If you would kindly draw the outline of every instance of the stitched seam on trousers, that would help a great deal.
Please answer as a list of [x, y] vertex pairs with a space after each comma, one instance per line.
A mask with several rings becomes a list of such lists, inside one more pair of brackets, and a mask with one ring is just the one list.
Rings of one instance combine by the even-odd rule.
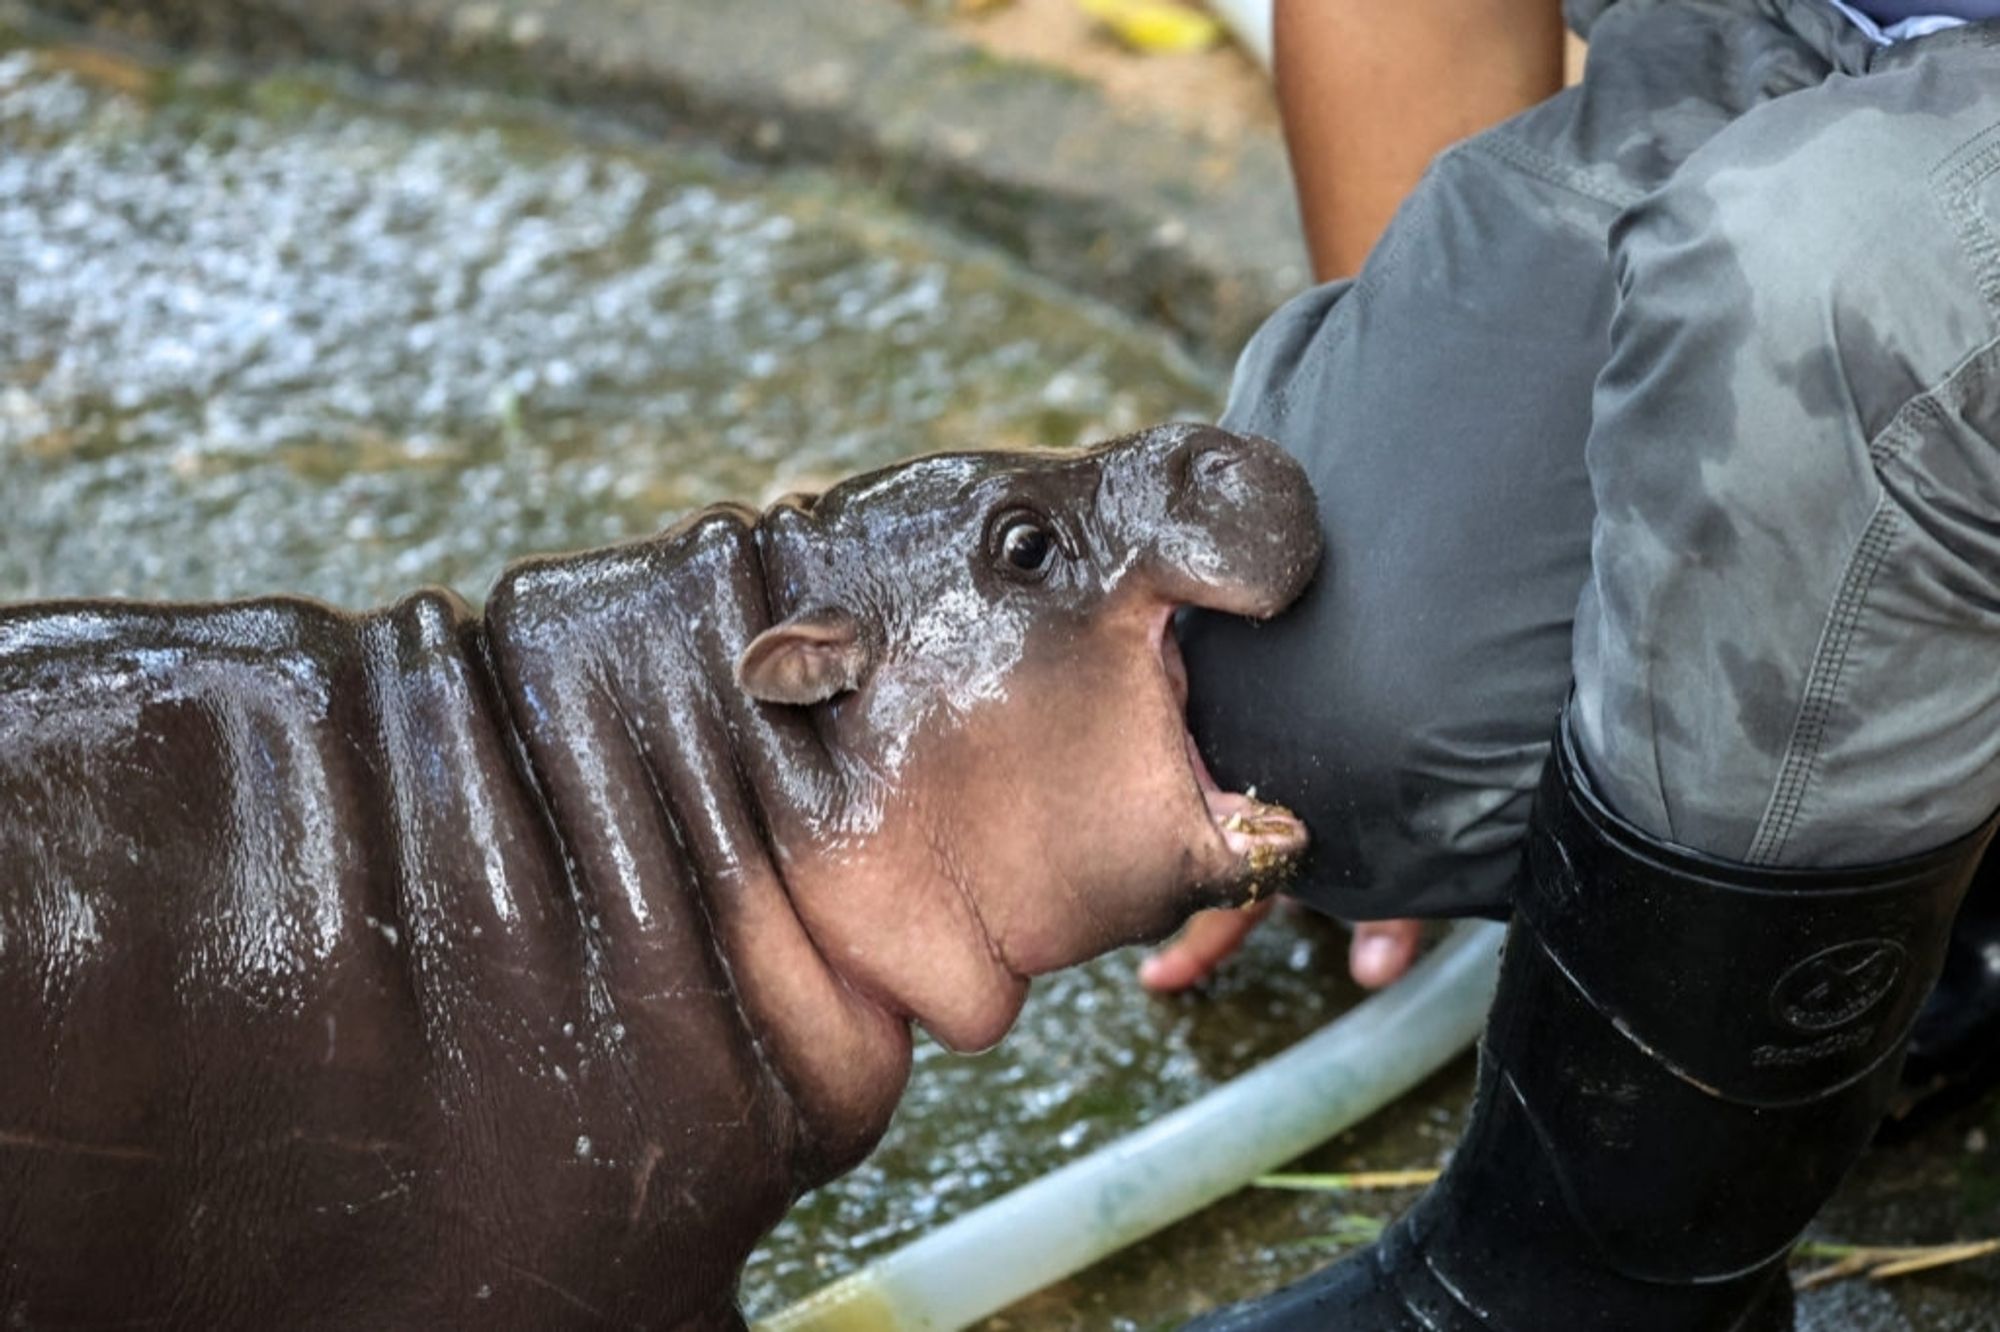
[[1481, 153], [1499, 160], [1534, 179], [1615, 209], [1621, 210], [1634, 206], [1647, 196], [1647, 191], [1637, 188], [1605, 188], [1580, 168], [1567, 165], [1535, 148], [1497, 134], [1486, 134], [1461, 145], [1464, 151]]
[[[1290, 416], [1295, 388], [1320, 361], [1330, 354], [1333, 339], [1327, 335], [1328, 326], [1337, 320], [1351, 319], [1355, 312], [1352, 304], [1363, 286], [1358, 278], [1331, 308], [1327, 310], [1291, 371], [1265, 401], [1262, 412], [1273, 436]], [[1401, 247], [1400, 240], [1384, 251], [1380, 264], [1386, 267]], [[1250, 424], [1257, 424], [1257, 413], [1253, 412]]]
[[1992, 381], [2000, 361], [2000, 335], [1981, 344], [1953, 367], [1939, 382], [1904, 403], [1868, 445], [1868, 456], [1878, 470], [1897, 460], [1926, 437], [1931, 429], [1947, 424], [1948, 412], [1963, 409], [1985, 385]]
[[1989, 308], [2000, 314], [2000, 237], [1996, 237], [1991, 223], [1975, 203], [1974, 194], [1978, 186], [2000, 169], [2000, 125], [1983, 132], [1932, 171], [1933, 189], [1960, 238]]
[[1960, 395], [1950, 392], [1955, 376], [1935, 388], [1907, 402], [1869, 445], [1868, 452], [1872, 464], [1879, 468], [1905, 454], [1912, 444], [1923, 437], [1927, 429], [1943, 423], [1944, 410], [1939, 397], [1949, 395], [1955, 399]]
[[1782, 853], [1814, 775], [1831, 710], [1841, 686], [1845, 663], [1867, 594], [1900, 526], [1900, 513], [1883, 494], [1878, 501], [1848, 563], [1848, 569], [1828, 615], [1784, 760], [1766, 811], [1746, 857], [1748, 864], [1774, 864]]
[[[1324, 324], [1343, 318], [1352, 318], [1358, 308], [1355, 302], [1371, 293], [1397, 267], [1406, 244], [1405, 237], [1408, 228], [1399, 228], [1392, 224], [1364, 264], [1362, 271], [1324, 318]], [[1275, 435], [1279, 426], [1289, 419], [1295, 389], [1311, 369], [1331, 352], [1331, 340], [1321, 335], [1321, 329], [1316, 331], [1286, 379], [1267, 399], [1264, 414]]]
[[[1746, 859], [1750, 863], [1773, 863], [1782, 852], [1810, 786], [1830, 712], [1864, 597], [1904, 517], [1885, 486], [1853, 555], [1822, 636], [1784, 764]], [[1962, 405], [1986, 381], [1984, 369], [2000, 350], [2000, 338], [1991, 339], [1969, 354], [1939, 382], [1904, 403], [1868, 445], [1869, 461], [1879, 472], [1897, 460], [1944, 422], [1949, 409]], [[1860, 562], [1879, 529], [1882, 544], [1863, 569]], [[1850, 592], [1854, 601], [1844, 627], [1838, 621]], [[1833, 676], [1822, 681], [1822, 666], [1832, 664]], [[1995, 166], [2000, 166], [2000, 141], [1993, 148]]]
[[[1589, 187], [1584, 174], [1536, 151], [1492, 132], [1448, 147], [1432, 164], [1431, 172], [1439, 171], [1455, 155], [1478, 153], [1509, 169], [1605, 206], [1622, 209], [1638, 202], [1645, 194], [1637, 189], [1609, 194]], [[1391, 225], [1353, 284], [1327, 319], [1342, 317], [1342, 308], [1367, 299], [1399, 267], [1411, 228]], [[1284, 383], [1268, 397], [1263, 413], [1273, 429], [1290, 419], [1295, 387], [1306, 377], [1308, 369], [1330, 351], [1327, 340], [1316, 336]]]
[[[1631, 207], [1646, 196], [1642, 190], [1607, 192], [1589, 187], [1586, 175], [1537, 151], [1491, 132], [1459, 143], [1441, 153], [1430, 169], [1436, 172], [1454, 155], [1477, 153], [1529, 177], [1616, 210]], [[1399, 265], [1410, 229], [1391, 225], [1356, 279], [1327, 319], [1340, 317], [1342, 308], [1369, 297]], [[1295, 389], [1310, 367], [1330, 351], [1326, 340], [1316, 336], [1282, 385], [1267, 397], [1262, 412], [1273, 431], [1290, 418]]]

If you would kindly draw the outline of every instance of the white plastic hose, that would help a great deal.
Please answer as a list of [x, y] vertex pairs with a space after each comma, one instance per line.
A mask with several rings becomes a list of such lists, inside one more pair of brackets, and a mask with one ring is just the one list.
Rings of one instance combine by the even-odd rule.
[[1481, 1028], [1496, 982], [1503, 926], [1482, 922], [1461, 925], [1404, 978], [1259, 1067], [1118, 1141], [982, 1206], [757, 1324], [757, 1332], [955, 1332], [1223, 1197], [1391, 1103], [1469, 1046]]
[[1271, 68], [1273, 56], [1273, 0], [1207, 0], [1207, 6], [1231, 31], [1240, 45], [1252, 54], [1267, 71]]

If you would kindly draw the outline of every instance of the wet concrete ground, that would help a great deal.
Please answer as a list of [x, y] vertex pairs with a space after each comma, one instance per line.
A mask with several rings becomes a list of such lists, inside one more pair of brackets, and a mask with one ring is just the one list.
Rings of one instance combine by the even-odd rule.
[[[1036, 271], [1175, 332], [1202, 354], [1224, 365], [1271, 306], [1305, 281], [1282, 146], [1269, 123], [1208, 133], [1210, 117], [1113, 104], [1092, 79], [969, 43], [940, 25], [921, 21], [899, 0], [414, 0], [0, 0], [0, 12], [29, 10], [138, 40], [280, 60], [309, 55], [388, 75], [487, 89], [598, 111], [652, 134], [693, 135], [759, 162], [833, 164], [905, 208], [1026, 257]], [[1210, 90], [1169, 67], [1151, 76], [1191, 108]]]
[[75, 47], [10, 54], [0, 66], [0, 434], [15, 519], [0, 529], [0, 577], [11, 594], [231, 595], [287, 588], [342, 602], [379, 600], [428, 579], [479, 592], [507, 554], [610, 541], [711, 501], [760, 497], [935, 448], [1064, 443], [1207, 407], [1214, 384], [1148, 331], [1059, 293], [1006, 263], [820, 175], [763, 176], [702, 152], [653, 152], [607, 126], [566, 123], [495, 102], [368, 88], [366, 110], [312, 76], [237, 83], [200, 64], [149, 70], [99, 51]]
[[[879, 195], [809, 173], [769, 174], [531, 107], [290, 73], [248, 81], [200, 62], [154, 69], [90, 48], [10, 45], [0, 56], [0, 552], [0, 598], [96, 593], [208, 597], [291, 588], [355, 605], [437, 579], [476, 595], [506, 556], [644, 532], [709, 499], [757, 496], [931, 447], [1076, 439], [1214, 406], [1216, 386], [1152, 334], [892, 208]], [[957, 1060], [925, 1046], [903, 1111], [876, 1158], [803, 1204], [753, 1261], [744, 1292], [752, 1312], [768, 1311], [957, 1212], [1108, 1140], [1265, 1058], [1350, 1003], [1336, 931], [1300, 923], [1271, 929], [1209, 993], [1165, 1001], [1140, 995], [1122, 954], [1041, 986], [1013, 1039], [988, 1056]], [[1250, 1191], [994, 1319], [994, 1328], [1152, 1328], [1315, 1266], [1345, 1214], [1386, 1216], [1409, 1194], [1338, 1198]], [[2000, 1101], [1988, 1100], [1904, 1145], [1872, 1154], [1814, 1233], [1832, 1239], [1903, 1244], [1999, 1234]], [[1807, 1298], [1802, 1327], [1878, 1332], [2000, 1328], [2000, 1264], [1989, 1261], [1880, 1288], [1852, 1282]], [[1470, 1083], [1461, 1065], [1380, 1119], [1307, 1158], [1308, 1168], [1433, 1166], [1449, 1149]]]

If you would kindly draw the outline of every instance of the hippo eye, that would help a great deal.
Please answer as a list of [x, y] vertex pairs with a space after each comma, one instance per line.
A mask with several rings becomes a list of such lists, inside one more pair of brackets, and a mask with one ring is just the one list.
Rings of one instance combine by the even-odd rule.
[[1016, 576], [1040, 577], [1048, 571], [1059, 548], [1056, 539], [1039, 516], [1029, 511], [1015, 511], [1005, 515], [994, 525], [990, 548], [1008, 572]]

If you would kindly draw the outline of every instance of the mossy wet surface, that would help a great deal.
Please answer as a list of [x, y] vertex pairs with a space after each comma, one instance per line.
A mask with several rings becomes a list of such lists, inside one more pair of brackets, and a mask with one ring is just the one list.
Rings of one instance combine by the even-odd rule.
[[769, 175], [494, 101], [369, 87], [365, 102], [316, 73], [239, 82], [199, 65], [154, 71], [90, 49], [15, 50], [0, 60], [0, 433], [13, 518], [0, 533], [0, 590], [15, 596], [97, 593], [208, 598], [286, 588], [353, 605], [438, 580], [477, 596], [507, 556], [644, 533], [705, 502], [751, 500], [933, 449], [1071, 442], [1209, 408], [1216, 387], [1154, 337], [822, 175]]
[[[318, 71], [245, 80], [200, 62], [154, 67], [92, 49], [0, 43], [0, 502], [0, 598], [103, 594], [214, 598], [287, 589], [359, 606], [438, 580], [476, 596], [507, 557], [643, 534], [711, 500], [756, 499], [933, 448], [1072, 442], [1215, 407], [1217, 388], [1154, 336], [826, 176], [762, 172], [516, 104], [348, 82]], [[1043, 982], [1010, 1040], [976, 1059], [921, 1047], [907, 1101], [879, 1152], [858, 1171], [808, 1199], [752, 1260], [743, 1294], [752, 1313], [767, 1312], [977, 1203], [1107, 1142], [1275, 1053], [1352, 1002], [1336, 930], [1281, 919], [1206, 993], [1167, 1000], [1142, 995], [1125, 953]], [[1329, 1196], [1249, 1191], [991, 1320], [994, 1328], [1152, 1328], [1319, 1265], [1344, 1215], [1383, 1218], [1414, 1195]], [[1844, 1240], [1904, 1242], [2000, 1234], [2000, 1105], [1989, 1102], [1865, 1163], [1815, 1233]], [[1882, 1289], [1852, 1284], [1811, 1296], [1802, 1325], [1823, 1328], [2000, 1328], [2000, 1267], [1988, 1262]], [[1448, 1153], [1471, 1082], [1463, 1060], [1394, 1110], [1306, 1159], [1317, 1170], [1433, 1166]]]

